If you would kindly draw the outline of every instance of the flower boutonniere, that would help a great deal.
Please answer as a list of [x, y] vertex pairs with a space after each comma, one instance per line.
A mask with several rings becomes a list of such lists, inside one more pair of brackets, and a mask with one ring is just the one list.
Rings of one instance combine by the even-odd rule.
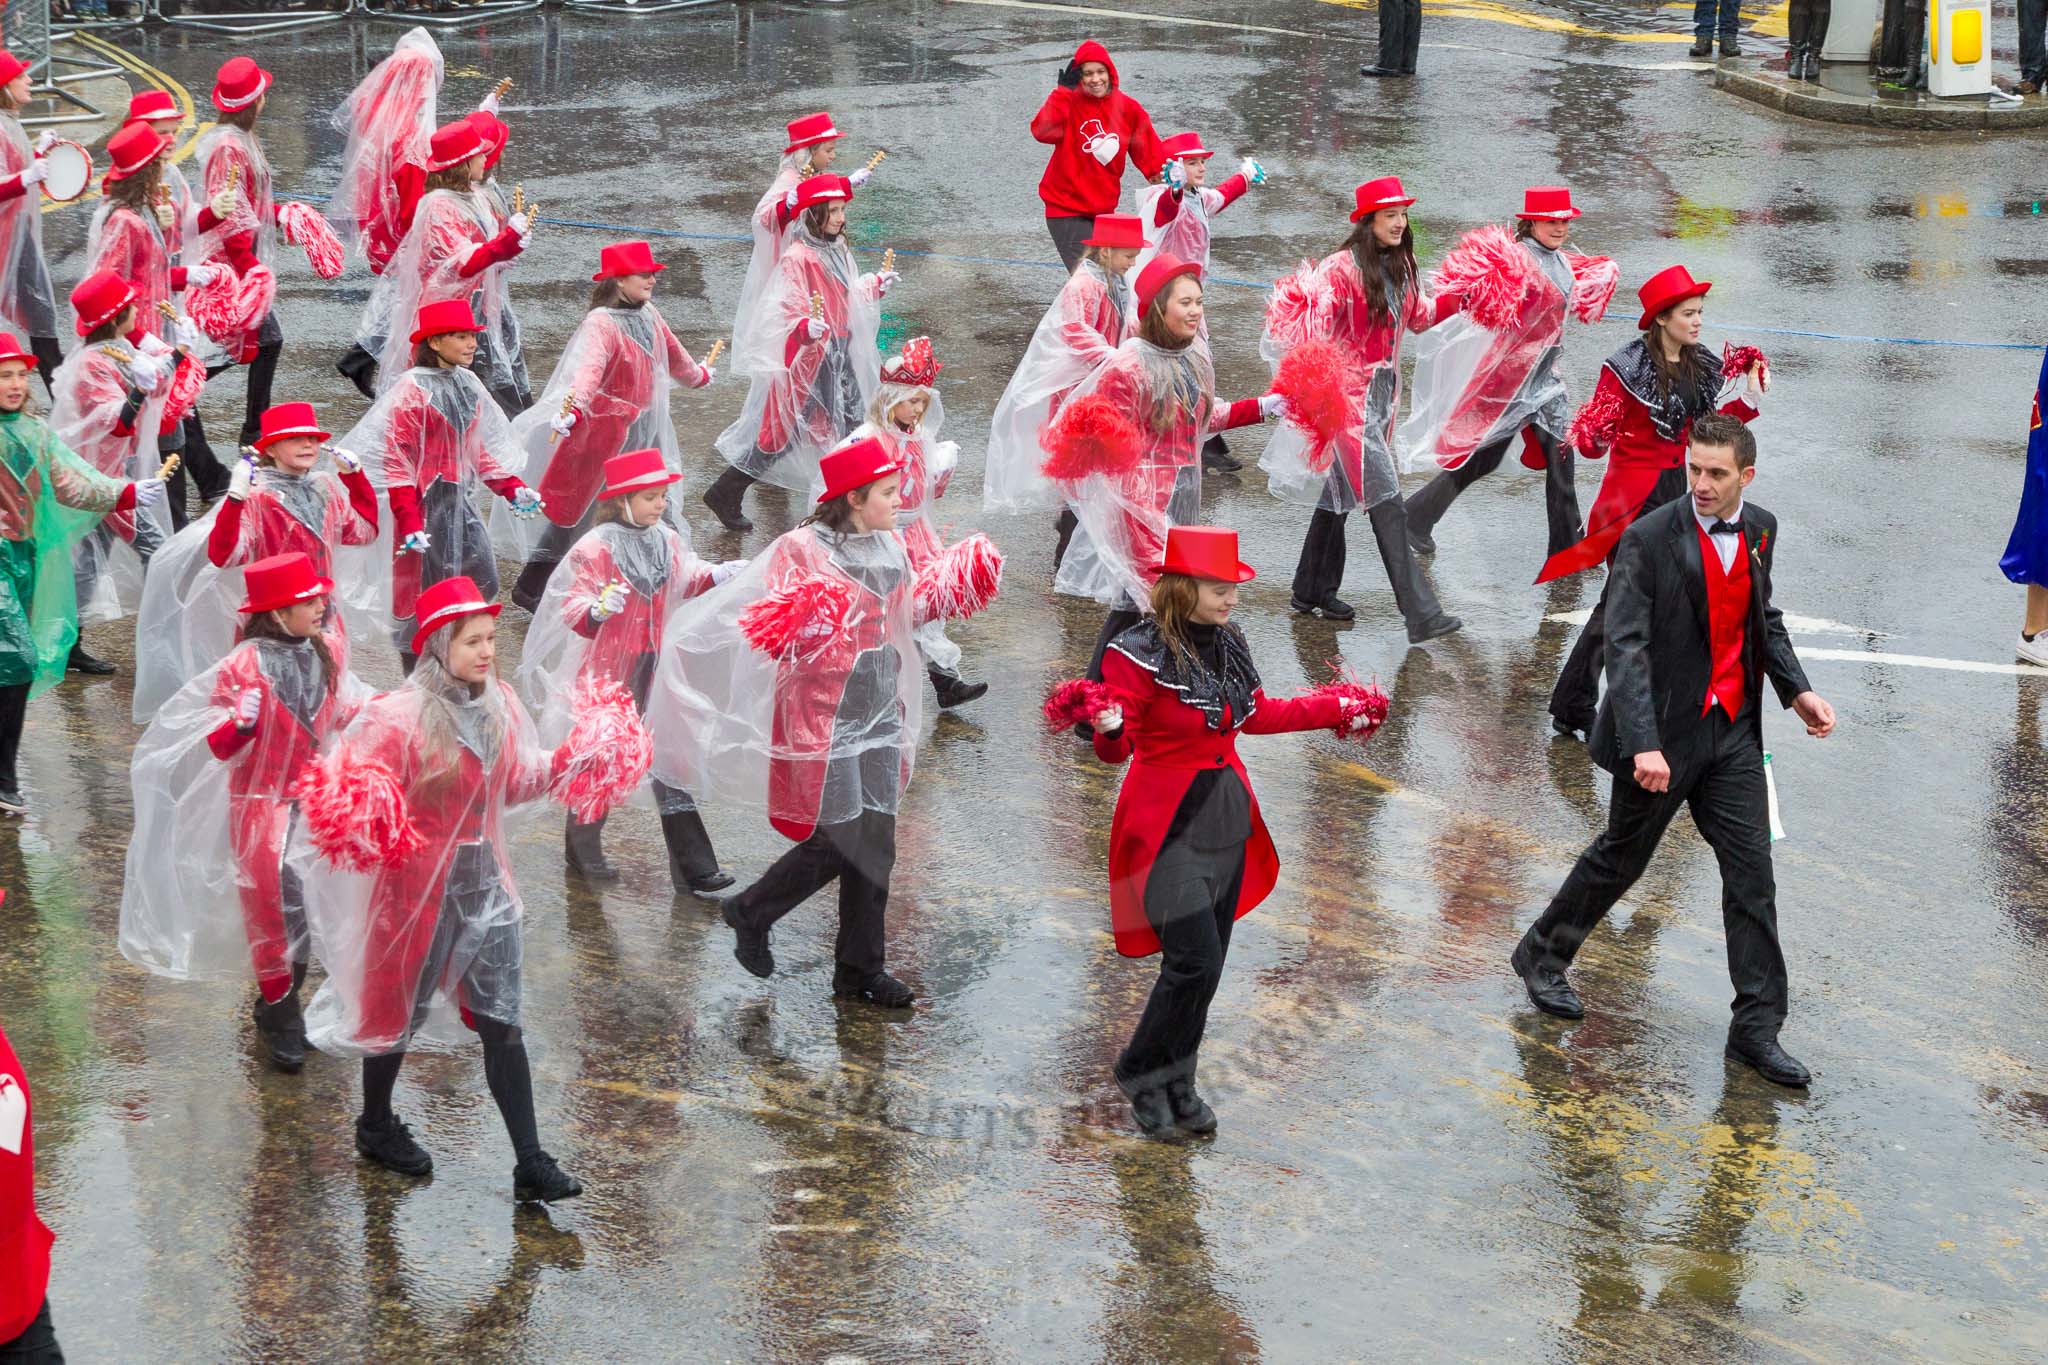
[[1770, 539], [1770, 530], [1763, 530], [1751, 553], [1760, 560], [1763, 555], [1767, 553]]

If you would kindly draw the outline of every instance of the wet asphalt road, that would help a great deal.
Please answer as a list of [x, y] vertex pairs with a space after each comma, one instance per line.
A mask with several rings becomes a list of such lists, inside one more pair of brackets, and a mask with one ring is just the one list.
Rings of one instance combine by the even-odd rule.
[[[900, 831], [890, 960], [927, 1000], [907, 1023], [831, 1003], [829, 903], [804, 908], [777, 933], [785, 973], [757, 984], [701, 905], [669, 901], [655, 823], [629, 813], [607, 835], [625, 883], [599, 896], [563, 879], [557, 815], [522, 826], [529, 1023], [543, 1138], [590, 1192], [544, 1216], [510, 1206], [507, 1147], [475, 1053], [411, 1060], [397, 1102], [438, 1162], [428, 1186], [362, 1166], [350, 1147], [356, 1068], [318, 1056], [294, 1079], [254, 1059], [243, 990], [154, 980], [114, 949], [128, 799], [128, 678], [70, 682], [33, 705], [22, 763], [36, 817], [0, 828], [0, 1015], [33, 1077], [57, 1328], [74, 1359], [1504, 1360], [2035, 1360], [2048, 1353], [2048, 792], [2039, 737], [2048, 679], [1884, 663], [1883, 653], [2005, 664], [2021, 600], [1995, 569], [2017, 492], [2037, 352], [1838, 341], [1762, 330], [2029, 343], [2043, 268], [2040, 159], [2023, 144], [1794, 124], [1718, 94], [1667, 45], [1590, 34], [1684, 28], [1687, 15], [1646, 6], [1431, 9], [1418, 83], [1360, 89], [1374, 16], [1331, 4], [1129, 0], [1152, 17], [1081, 17], [1046, 6], [879, 0], [630, 18], [528, 15], [443, 34], [450, 110], [512, 75], [506, 168], [553, 217], [663, 231], [661, 306], [696, 352], [727, 331], [746, 256], [738, 240], [792, 115], [829, 105], [852, 154], [891, 150], [853, 215], [860, 250], [900, 252], [887, 328], [936, 337], [962, 469], [941, 524], [990, 529], [1011, 557], [1003, 602], [954, 633], [989, 697], [932, 723]], [[1712, 855], [1684, 821], [1580, 962], [1589, 1019], [1568, 1027], [1528, 1010], [1505, 955], [1603, 817], [1607, 782], [1542, 714], [1572, 629], [1545, 616], [1592, 605], [1597, 578], [1529, 588], [1543, 549], [1540, 481], [1520, 471], [1485, 480], [1441, 524], [1434, 576], [1464, 634], [1410, 651], [1366, 533], [1353, 528], [1350, 628], [1289, 616], [1286, 584], [1305, 519], [1250, 478], [1210, 480], [1208, 518], [1239, 527], [1255, 567], [1240, 615], [1271, 689], [1319, 681], [1334, 656], [1389, 686], [1395, 717], [1365, 752], [1290, 736], [1245, 745], [1284, 864], [1281, 889], [1238, 933], [1202, 1062], [1222, 1135], [1194, 1151], [1139, 1142], [1107, 1072], [1153, 975], [1110, 947], [1102, 871], [1116, 775], [1036, 723], [1044, 689], [1080, 670], [1098, 615], [1047, 592], [1050, 533], [1035, 520], [982, 519], [977, 478], [985, 421], [1057, 279], [1033, 190], [1043, 162], [1024, 125], [1078, 38], [1103, 38], [1157, 121], [1262, 157], [1273, 179], [1218, 223], [1219, 279], [1258, 282], [1335, 245], [1355, 182], [1397, 172], [1411, 189], [1425, 262], [1536, 183], [1569, 182], [1586, 210], [1577, 239], [1623, 263], [1614, 318], [1569, 337], [1565, 367], [1578, 396], [1629, 332], [1628, 290], [1674, 260], [1715, 281], [1709, 327], [1766, 348], [1776, 367], [1754, 497], [1782, 519], [1778, 597], [1842, 730], [1819, 744], [1774, 710], [1766, 728], [1791, 838], [1777, 848], [1780, 914], [1795, 996], [1785, 1043], [1817, 1073], [1810, 1096], [1780, 1091], [1721, 1060], [1727, 998]], [[325, 116], [401, 30], [380, 25], [267, 38], [261, 56], [280, 76], [264, 129], [284, 188], [325, 192], [341, 145]], [[329, 286], [285, 268], [283, 398], [313, 398], [339, 432], [362, 406], [330, 370], [364, 294], [360, 272]], [[634, 232], [543, 225], [515, 280], [539, 382], [579, 313], [598, 246]], [[1211, 321], [1225, 397], [1257, 391], [1258, 291], [1217, 283]], [[724, 382], [676, 403], [699, 488], [744, 388]], [[172, 32], [124, 44], [202, 97], [226, 40]], [[727, 867], [750, 878], [784, 845], [737, 813], [707, 812]], [[743, 540], [696, 518], [700, 549], [751, 553], [792, 515], [771, 501]], [[231, 440], [240, 394], [229, 378], [206, 404], [217, 446]], [[73, 281], [84, 211], [47, 220]], [[125, 663], [130, 645], [111, 627], [90, 642]]]

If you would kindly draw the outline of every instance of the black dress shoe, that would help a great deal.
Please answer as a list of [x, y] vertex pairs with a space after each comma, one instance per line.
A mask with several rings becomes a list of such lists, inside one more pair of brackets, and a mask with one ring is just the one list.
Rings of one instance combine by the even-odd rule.
[[1696, 58], [1710, 58], [1713, 53], [1713, 41], [1709, 38], [1703, 38], [1696, 41], [1689, 50], [1689, 56]]
[[1213, 1135], [1217, 1128], [1216, 1115], [1196, 1091], [1191, 1078], [1177, 1077], [1167, 1085], [1166, 1094], [1174, 1126], [1184, 1132], [1199, 1136]]
[[407, 1126], [393, 1115], [377, 1125], [367, 1125], [360, 1117], [357, 1121], [355, 1139], [359, 1154], [397, 1173], [417, 1177], [428, 1176], [432, 1170], [432, 1158], [412, 1137]]
[[1412, 552], [1419, 556], [1433, 556], [1437, 548], [1430, 528], [1417, 527], [1411, 520], [1407, 527], [1407, 538]]
[[1731, 1034], [1726, 1043], [1725, 1054], [1727, 1059], [1751, 1067], [1767, 1080], [1779, 1085], [1794, 1088], [1803, 1088], [1810, 1085], [1811, 1075], [1806, 1067], [1788, 1054], [1780, 1045], [1775, 1037], [1740, 1037]]
[[1398, 78], [1404, 73], [1396, 68], [1387, 68], [1375, 65], [1360, 66], [1360, 74], [1367, 77], [1378, 78]]
[[81, 645], [73, 644], [67, 663], [69, 671], [90, 675], [101, 676], [112, 675], [117, 671], [115, 665], [91, 655]]
[[1590, 719], [1582, 721], [1565, 719], [1552, 715], [1551, 726], [1556, 736], [1576, 741], [1582, 740], [1582, 734], [1589, 734], [1593, 723]]
[[721, 917], [728, 926], [734, 929], [736, 936], [733, 956], [749, 972], [759, 978], [766, 979], [774, 973], [775, 965], [767, 931], [752, 928], [745, 923], [734, 903], [737, 897], [727, 899], [721, 903]]
[[20, 792], [12, 788], [0, 788], [0, 813], [15, 815], [26, 815], [28, 811], [28, 804]]
[[986, 682], [969, 683], [958, 676], [933, 668], [928, 671], [940, 709], [950, 709], [975, 700], [986, 694], [989, 686]]
[[726, 890], [735, 884], [735, 878], [721, 870], [704, 876], [687, 879], [687, 887], [692, 894], [704, 897], [714, 897], [716, 893]]
[[1164, 1087], [1139, 1087], [1135, 1082], [1129, 1081], [1113, 1069], [1113, 1075], [1119, 1088], [1131, 1104], [1134, 1120], [1141, 1133], [1149, 1137], [1171, 1137], [1177, 1135], [1173, 1111]]
[[1449, 635], [1463, 628], [1461, 619], [1440, 611], [1436, 615], [1418, 624], [1412, 624], [1407, 627], [1408, 640], [1412, 644], [1421, 644], [1433, 639]]
[[517, 1202], [552, 1202], [580, 1195], [584, 1191], [580, 1182], [563, 1170], [551, 1155], [543, 1151], [528, 1159], [521, 1159], [514, 1169], [514, 1195]]
[[915, 1002], [914, 992], [904, 983], [885, 972], [864, 973], [841, 964], [835, 964], [832, 992], [835, 998], [854, 1000], [890, 1009], [907, 1009]]
[[1511, 955], [1511, 966], [1522, 980], [1531, 1003], [1540, 1011], [1556, 1017], [1576, 1020], [1585, 1017], [1582, 1003], [1561, 972], [1538, 964], [1526, 935]]
[[1310, 602], [1298, 597], [1291, 597], [1290, 606], [1296, 613], [1313, 616], [1319, 614], [1334, 621], [1349, 621], [1355, 618], [1357, 612], [1348, 604], [1332, 594], [1319, 602]]

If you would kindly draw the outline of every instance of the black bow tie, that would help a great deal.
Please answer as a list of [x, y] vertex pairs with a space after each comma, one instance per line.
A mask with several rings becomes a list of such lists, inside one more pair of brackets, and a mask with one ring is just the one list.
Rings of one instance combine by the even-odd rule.
[[1739, 535], [1741, 531], [1741, 523], [1717, 519], [1711, 525], [1708, 529], [1710, 535], [1719, 535], [1724, 534]]

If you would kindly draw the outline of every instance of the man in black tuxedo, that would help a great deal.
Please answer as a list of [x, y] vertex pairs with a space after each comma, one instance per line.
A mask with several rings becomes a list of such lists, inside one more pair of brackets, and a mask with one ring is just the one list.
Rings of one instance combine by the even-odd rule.
[[1764, 677], [1816, 738], [1828, 735], [1836, 723], [1831, 705], [1811, 690], [1770, 594], [1777, 526], [1774, 516], [1743, 498], [1755, 474], [1755, 437], [1739, 419], [1712, 413], [1694, 422], [1686, 461], [1690, 496], [1639, 518], [1620, 540], [1608, 587], [1607, 689], [1589, 739], [1590, 755], [1613, 776], [1609, 826], [1583, 853], [1555, 897], [1519, 942], [1511, 961], [1538, 1010], [1565, 1018], [1583, 1018], [1583, 1005], [1563, 975], [1583, 940], [1639, 877], [1678, 808], [1685, 804], [1719, 862], [1730, 974], [1736, 990], [1726, 1055], [1782, 1085], [1806, 1086], [1810, 1073], [1779, 1046], [1778, 1033], [1787, 1014], [1788, 982], [1777, 932], [1760, 719]]

